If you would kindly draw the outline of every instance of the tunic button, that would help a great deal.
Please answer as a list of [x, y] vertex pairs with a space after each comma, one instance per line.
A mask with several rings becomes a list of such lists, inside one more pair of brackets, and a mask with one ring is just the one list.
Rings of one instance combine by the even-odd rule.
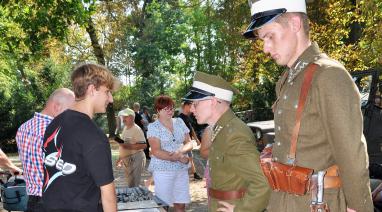
[[315, 58], [314, 56], [314, 60], [318, 60], [320, 58], [316, 56]]
[[288, 98], [287, 95], [284, 95], [283, 99], [286, 100]]
[[292, 82], [294, 81], [290, 82], [290, 86], [291, 85], [295, 84]]
[[298, 104], [295, 104], [294, 107], [296, 110], [298, 108]]
[[216, 158], [217, 159], [219, 159], [218, 155]]
[[273, 159], [276, 161], [279, 159], [276, 157]]
[[280, 146], [281, 144], [281, 142], [277, 142], [277, 145]]
[[279, 126], [277, 128], [279, 132], [281, 129], [281, 127]]
[[282, 110], [278, 110], [278, 114], [281, 114], [282, 112]]

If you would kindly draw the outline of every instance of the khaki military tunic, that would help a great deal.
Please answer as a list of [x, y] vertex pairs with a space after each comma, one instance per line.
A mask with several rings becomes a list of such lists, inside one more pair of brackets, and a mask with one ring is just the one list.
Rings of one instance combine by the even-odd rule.
[[[265, 177], [262, 172], [259, 162], [259, 153], [256, 148], [255, 143], [255, 139], [251, 130], [238, 118], [234, 114], [230, 109], [221, 116], [213, 129], [212, 142], [209, 153], [209, 162], [211, 182], [211, 187], [218, 190], [227, 191], [238, 190], [242, 188], [248, 189], [245, 195], [242, 199], [226, 201], [235, 205], [235, 212], [242, 212], [246, 211], [251, 212], [263, 211], [266, 207], [269, 198], [270, 190]], [[216, 199], [211, 198], [209, 211], [215, 212], [218, 207]]]
[[[354, 209], [358, 212], [369, 212], [373, 211], [369, 182], [368, 169], [368, 158], [365, 141], [362, 134], [363, 127], [359, 93], [349, 74], [343, 66], [336, 61], [329, 58], [319, 50], [318, 45], [314, 43], [306, 49], [289, 71], [278, 82], [276, 88], [278, 99], [274, 107], [275, 127], [275, 142], [273, 149], [273, 160], [286, 164], [290, 146], [290, 142], [294, 125], [297, 106], [301, 87], [306, 69], [309, 63], [314, 63], [318, 65], [317, 71], [315, 72], [306, 102], [302, 117], [296, 152], [297, 165], [314, 169], [315, 172], [326, 169], [334, 164], [338, 164], [342, 185], [341, 189], [325, 189], [324, 194], [324, 201], [328, 203], [331, 211], [338, 212], [346, 211], [346, 207]], [[309, 212], [311, 199], [310, 193], [304, 196], [298, 196], [281, 192], [273, 191], [267, 209], [272, 212]]]

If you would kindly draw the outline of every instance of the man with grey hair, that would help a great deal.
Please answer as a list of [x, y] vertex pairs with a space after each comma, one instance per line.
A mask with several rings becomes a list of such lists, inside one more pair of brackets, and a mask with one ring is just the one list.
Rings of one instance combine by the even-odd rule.
[[[372, 212], [373, 208], [369, 186], [368, 159], [365, 140], [362, 134], [363, 130], [360, 95], [350, 75], [343, 65], [321, 52], [317, 43], [310, 40], [309, 33], [309, 21], [307, 13], [305, 0], [250, 0], [252, 20], [244, 36], [248, 38], [263, 40], [263, 52], [269, 54], [276, 63], [281, 66], [286, 66], [288, 70], [283, 73], [276, 85], [277, 98], [273, 106], [275, 125], [275, 140], [272, 151], [273, 155], [267, 161], [263, 160], [263, 169], [273, 190], [267, 210], [271, 212], [276, 211], [294, 212], [313, 211], [343, 211]], [[295, 185], [291, 182], [300, 182]], [[277, 182], [273, 181], [275, 177]]]
[[29, 197], [28, 202], [27, 211], [42, 211], [41, 201], [43, 181], [43, 154], [42, 152], [43, 138], [46, 128], [54, 118], [72, 105], [75, 99], [74, 94], [70, 89], [64, 88], [59, 88], [52, 93], [48, 99], [44, 108], [41, 112], [35, 112], [34, 117], [22, 124], [17, 131], [16, 138], [20, 161], [22, 162], [24, 173], [24, 178], [26, 182], [27, 192]]
[[210, 198], [209, 205], [209, 211], [236, 211], [240, 212], [245, 211], [262, 212], [267, 205], [270, 193], [270, 189], [261, 170], [259, 160], [259, 153], [256, 148], [254, 135], [248, 126], [234, 114], [230, 107], [234, 94], [240, 93], [221, 77], [200, 72], [196, 72], [192, 86], [184, 99], [192, 102], [191, 110], [194, 114], [197, 120], [198, 124], [208, 124], [212, 128], [211, 141], [212, 143], [208, 152], [210, 184], [208, 188], [208, 194]]

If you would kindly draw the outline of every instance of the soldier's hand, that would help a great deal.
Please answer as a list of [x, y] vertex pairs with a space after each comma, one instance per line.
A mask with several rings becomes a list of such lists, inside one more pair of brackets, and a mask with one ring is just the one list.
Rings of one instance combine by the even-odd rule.
[[195, 141], [198, 147], [199, 145], [200, 147], [201, 143], [200, 140], [197, 138], [196, 137]]
[[220, 207], [216, 210], [219, 212], [233, 212], [235, 207], [236, 206], [229, 203], [222, 201], [218, 201], [219, 206], [217, 207]]
[[188, 164], [190, 159], [188, 159], [190, 158], [184, 155], [183, 154], [179, 160], [180, 162], [184, 164]]
[[119, 159], [117, 159], [115, 163], [116, 165], [116, 167], [121, 168], [123, 163], [123, 161], [120, 157]]
[[347, 208], [347, 212], [356, 212], [356, 210], [349, 208]]

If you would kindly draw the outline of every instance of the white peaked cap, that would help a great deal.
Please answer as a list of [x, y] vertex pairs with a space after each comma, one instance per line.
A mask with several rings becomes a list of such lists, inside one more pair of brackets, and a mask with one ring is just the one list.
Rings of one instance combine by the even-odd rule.
[[260, 1], [254, 2], [251, 6], [251, 15], [253, 15], [260, 12], [263, 12], [271, 10], [284, 8], [288, 11], [285, 12], [298, 12], [307, 13], [306, 10], [306, 4], [305, 0], [258, 0]]

